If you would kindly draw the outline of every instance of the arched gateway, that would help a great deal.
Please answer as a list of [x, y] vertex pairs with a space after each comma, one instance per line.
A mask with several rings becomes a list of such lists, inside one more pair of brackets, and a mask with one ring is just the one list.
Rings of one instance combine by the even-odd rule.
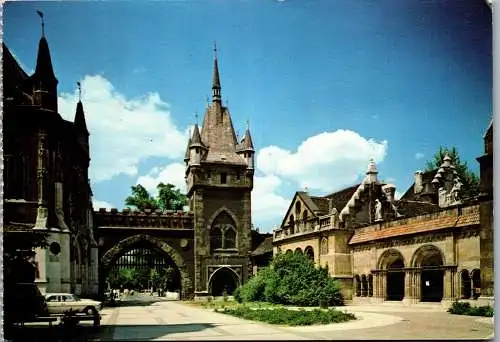
[[101, 258], [100, 285], [104, 287], [104, 282], [111, 268], [120, 257], [130, 250], [139, 246], [149, 248], [162, 254], [171, 260], [175, 270], [179, 273], [180, 279], [180, 294], [181, 300], [187, 296], [185, 295], [193, 292], [191, 278], [187, 269], [187, 265], [179, 253], [166, 242], [154, 237], [144, 234], [139, 234], [128, 237], [121, 240], [106, 252]]

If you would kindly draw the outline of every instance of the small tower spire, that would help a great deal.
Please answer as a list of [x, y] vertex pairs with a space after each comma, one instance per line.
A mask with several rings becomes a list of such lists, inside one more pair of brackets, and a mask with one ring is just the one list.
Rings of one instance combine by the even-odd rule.
[[44, 34], [44, 23], [43, 12], [42, 12], [38, 10], [36, 11], [39, 16], [40, 16], [41, 20], [42, 36], [42, 37], [46, 36]]
[[212, 96], [212, 101], [215, 102], [221, 102], [221, 89], [219, 73], [218, 66], [217, 51], [217, 47], [215, 42], [214, 45], [214, 64], [213, 75]]

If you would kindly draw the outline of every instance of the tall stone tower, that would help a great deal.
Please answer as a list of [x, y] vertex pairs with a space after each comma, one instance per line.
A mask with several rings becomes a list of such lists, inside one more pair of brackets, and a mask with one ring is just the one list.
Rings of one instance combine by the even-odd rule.
[[188, 143], [185, 157], [187, 190], [191, 209], [194, 213], [194, 252], [195, 274], [195, 296], [231, 294], [238, 285], [242, 284], [248, 279], [251, 247], [251, 192], [253, 188], [254, 162], [254, 149], [248, 126], [242, 141], [238, 142], [234, 129], [229, 109], [222, 104], [221, 89], [216, 49], [215, 51], [213, 71], [212, 100], [205, 112], [202, 129], [196, 124]]

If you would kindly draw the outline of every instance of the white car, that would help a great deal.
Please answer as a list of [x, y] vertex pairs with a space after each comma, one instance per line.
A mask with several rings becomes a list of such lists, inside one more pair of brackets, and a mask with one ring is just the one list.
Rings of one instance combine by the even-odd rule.
[[46, 293], [45, 296], [48, 312], [50, 314], [62, 314], [66, 312], [70, 312], [83, 313], [88, 315], [92, 315], [101, 311], [102, 307], [102, 302], [96, 301], [89, 299], [82, 299], [73, 294], [67, 293]]

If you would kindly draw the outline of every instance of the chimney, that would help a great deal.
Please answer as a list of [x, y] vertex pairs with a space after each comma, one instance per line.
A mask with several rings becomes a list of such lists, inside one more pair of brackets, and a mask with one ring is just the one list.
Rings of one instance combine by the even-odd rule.
[[330, 213], [332, 209], [333, 205], [333, 201], [332, 198], [328, 198], [328, 212]]
[[423, 172], [419, 170], [415, 172], [414, 189], [414, 193], [417, 194], [421, 193], [423, 190]]

